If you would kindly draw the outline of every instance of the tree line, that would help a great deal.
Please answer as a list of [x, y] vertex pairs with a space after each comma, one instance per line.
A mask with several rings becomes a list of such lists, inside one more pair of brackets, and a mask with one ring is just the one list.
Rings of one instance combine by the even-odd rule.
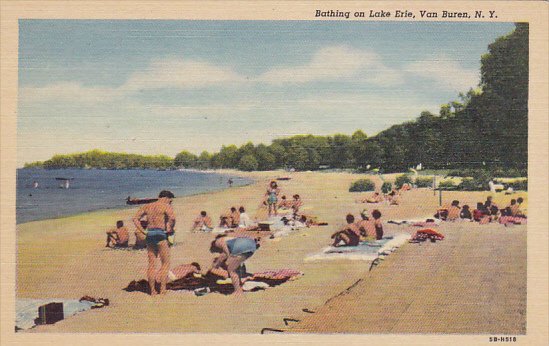
[[438, 115], [423, 111], [416, 120], [393, 126], [370, 138], [360, 129], [351, 135], [337, 134], [329, 136], [301, 135], [273, 140], [271, 145], [247, 143], [239, 147], [235, 145], [223, 146], [218, 152], [212, 153], [204, 151], [199, 156], [184, 150], [173, 159], [163, 155], [149, 156], [93, 151], [81, 154], [57, 155], [41, 164], [29, 164], [49, 168], [83, 167], [122, 168], [196, 168], [200, 169], [233, 168], [247, 171], [279, 169], [316, 170], [325, 168], [366, 170], [379, 169], [385, 172], [402, 171], [419, 164], [429, 169], [476, 168], [480, 167], [493, 168], [502, 167], [526, 170], [527, 166], [528, 112], [528, 39], [529, 31], [527, 23], [517, 23], [513, 32], [498, 39], [488, 46], [488, 52], [481, 57], [481, 81], [478, 88], [459, 94], [459, 99], [442, 105]]

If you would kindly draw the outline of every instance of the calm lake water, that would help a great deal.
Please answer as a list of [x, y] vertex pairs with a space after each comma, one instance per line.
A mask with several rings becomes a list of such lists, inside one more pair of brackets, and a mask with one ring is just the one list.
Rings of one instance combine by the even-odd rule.
[[[233, 186], [240, 186], [250, 184], [253, 180], [220, 174], [185, 171], [127, 170], [94, 170], [69, 169], [55, 170], [33, 169], [17, 169], [17, 178], [16, 222], [21, 223], [38, 220], [66, 216], [89, 211], [126, 207], [125, 200], [128, 196], [140, 198], [156, 197], [161, 190], [165, 189], [170, 190], [178, 197], [228, 188], [227, 182], [230, 177], [233, 181]], [[64, 182], [54, 179], [58, 177], [71, 178], [69, 189], [59, 187]], [[33, 187], [34, 182], [38, 182], [38, 188]]]

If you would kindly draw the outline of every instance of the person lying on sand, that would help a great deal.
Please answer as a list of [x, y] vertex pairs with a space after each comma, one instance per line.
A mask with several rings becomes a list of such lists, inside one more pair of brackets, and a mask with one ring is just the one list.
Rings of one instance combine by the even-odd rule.
[[360, 241], [360, 231], [355, 223], [355, 219], [352, 214], [348, 214], [346, 217], [347, 224], [338, 231], [332, 234], [331, 238], [334, 239], [332, 246], [336, 247], [343, 246], [357, 246]]
[[450, 206], [447, 210], [447, 214], [446, 221], [454, 221], [458, 219], [460, 215], [461, 208], [459, 205], [459, 201], [457, 200], [453, 200]]
[[379, 203], [383, 201], [383, 196], [378, 192], [374, 192], [370, 197], [365, 200], [366, 203]]
[[210, 253], [218, 253], [221, 255], [215, 258], [212, 265], [208, 271], [221, 267], [226, 269], [232, 281], [235, 294], [239, 295], [243, 293], [241, 286], [240, 278], [236, 271], [245, 261], [253, 255], [259, 246], [258, 240], [246, 237], [229, 237], [225, 235], [218, 235], [212, 242], [210, 248]]
[[124, 247], [122, 248], [128, 247], [129, 235], [129, 231], [124, 225], [123, 221], [119, 220], [116, 224], [116, 228], [106, 231], [107, 236], [107, 240], [106, 247]]
[[398, 205], [400, 202], [400, 196], [398, 191], [394, 189], [390, 192], [390, 193], [386, 195], [386, 199], [389, 205]]
[[[137, 229], [143, 233], [146, 237], [148, 260], [148, 265], [147, 276], [151, 296], [158, 294], [155, 287], [158, 280], [160, 283], [160, 289], [158, 293], [165, 294], [166, 290], [167, 276], [170, 265], [170, 250], [168, 242], [168, 234], [173, 233], [175, 224], [175, 215], [171, 204], [174, 197], [173, 193], [164, 189], [159, 195], [158, 201], [142, 206], [134, 216], [133, 221]], [[148, 222], [146, 230], [141, 227], [141, 218], [146, 215]], [[161, 265], [160, 270], [156, 273], [155, 262], [157, 257], [160, 257]]]
[[170, 281], [173, 281], [188, 277], [194, 274], [199, 274], [201, 273], [201, 269], [200, 265], [196, 262], [194, 262], [190, 264], [185, 264], [175, 267], [168, 272], [168, 277]]
[[191, 232], [198, 230], [206, 232], [210, 232], [213, 230], [213, 226], [211, 218], [208, 216], [206, 211], [201, 211], [199, 216], [193, 221], [193, 225], [191, 228]]

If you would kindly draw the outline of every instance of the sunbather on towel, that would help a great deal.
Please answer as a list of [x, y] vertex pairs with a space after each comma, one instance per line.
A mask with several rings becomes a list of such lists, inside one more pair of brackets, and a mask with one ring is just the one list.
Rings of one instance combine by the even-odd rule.
[[180, 265], [172, 269], [168, 272], [168, 277], [170, 281], [173, 281], [188, 277], [194, 274], [200, 274], [201, 267], [200, 266], [197, 262], [192, 262], [194, 263]]
[[387, 199], [389, 205], [398, 205], [400, 202], [400, 196], [398, 191], [394, 189], [386, 196], [386, 200]]
[[518, 205], [516, 200], [515, 199], [511, 199], [510, 203], [508, 206], [508, 207], [510, 210], [510, 216], [518, 216], [520, 213], [519, 205]]
[[255, 222], [254, 223], [246, 212], [244, 207], [242, 205], [239, 209], [239, 221], [238, 230], [243, 231], [249, 231], [258, 230], [259, 227]]
[[372, 211], [371, 216], [373, 217], [375, 230], [376, 234], [376, 239], [380, 241], [383, 237], [384, 232], [382, 223], [381, 218], [382, 215], [380, 211], [376, 209]]
[[375, 220], [369, 218], [366, 210], [363, 210], [360, 215], [361, 216], [361, 220], [359, 220], [356, 224], [360, 231], [360, 239], [361, 241], [365, 241], [369, 239], [376, 239]]
[[119, 220], [116, 224], [116, 228], [106, 231], [107, 236], [107, 240], [106, 247], [128, 247], [129, 233], [127, 229], [124, 225], [123, 221]]
[[191, 232], [192, 232], [198, 229], [198, 230], [206, 232], [210, 232], [213, 230], [213, 226], [211, 218], [208, 216], [206, 211], [201, 211], [199, 216], [194, 220], [193, 225], [191, 228]]
[[212, 265], [208, 271], [218, 268], [226, 268], [233, 285], [235, 294], [239, 295], [243, 293], [240, 278], [236, 271], [247, 259], [253, 255], [258, 247], [259, 247], [258, 240], [246, 237], [229, 237], [225, 235], [218, 235], [211, 244], [210, 252], [215, 253], [220, 253], [220, 255], [214, 260]]
[[448, 209], [448, 213], [446, 219], [446, 221], [454, 221], [458, 219], [460, 215], [461, 208], [459, 205], [459, 201], [457, 200], [452, 201], [450, 208], [449, 206]]
[[346, 217], [347, 224], [338, 231], [333, 234], [330, 238], [334, 239], [333, 246], [337, 247], [340, 246], [357, 246], [360, 241], [360, 231], [355, 223], [355, 219], [352, 214], [348, 214]]
[[485, 224], [490, 222], [491, 220], [490, 211], [488, 211], [482, 202], [478, 202], [477, 204], [477, 208], [473, 211], [473, 219], [481, 224]]

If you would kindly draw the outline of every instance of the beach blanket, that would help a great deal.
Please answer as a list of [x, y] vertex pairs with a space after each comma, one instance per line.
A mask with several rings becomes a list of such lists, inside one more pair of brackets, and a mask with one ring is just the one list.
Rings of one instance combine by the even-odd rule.
[[16, 299], [16, 330], [24, 330], [32, 328], [36, 326], [36, 323], [39, 317], [39, 307], [51, 303], [55, 302], [63, 304], [63, 319], [67, 318], [81, 312], [96, 308], [102, 307], [109, 304], [107, 299], [107, 304], [96, 299], [86, 296], [79, 300], [57, 299], [28, 299], [24, 298], [20, 299]]
[[[167, 283], [167, 290], [200, 290], [208, 288], [207, 293], [214, 292], [225, 294], [231, 294], [234, 290], [231, 280], [211, 274], [198, 277], [190, 276]], [[250, 281], [264, 283], [271, 287], [277, 286], [286, 282], [294, 280], [303, 275], [302, 273], [291, 269], [282, 269], [260, 272], [253, 274], [247, 273], [240, 276], [243, 283]], [[130, 292], [137, 292], [149, 293], [148, 281], [143, 279], [138, 281], [131, 281], [124, 290]], [[264, 285], [255, 285], [263, 289], [267, 287]], [[253, 286], [250, 283], [248, 287]]]
[[381, 256], [381, 258], [390, 254], [403, 244], [407, 242], [410, 238], [410, 234], [399, 234], [394, 236], [388, 236], [378, 240], [367, 242], [362, 242], [357, 246], [343, 246], [337, 247], [331, 246], [324, 248], [319, 252], [305, 257], [305, 261], [328, 260], [335, 260], [339, 259], [352, 260], [373, 261]]
[[422, 242], [427, 240], [431, 240], [431, 242], [436, 242], [437, 240], [440, 241], [444, 239], [444, 235], [432, 229], [424, 229], [416, 232], [412, 237], [410, 241], [411, 242]]
[[503, 216], [499, 218], [499, 222], [500, 224], [504, 224], [506, 226], [510, 224], [526, 224], [527, 222], [527, 218], [522, 217], [510, 216]]
[[390, 220], [386, 223], [392, 224], [409, 226], [424, 227], [437, 226], [441, 223], [441, 219], [435, 219], [431, 217], [427, 217], [425, 218], [416, 219], [408, 220]]

